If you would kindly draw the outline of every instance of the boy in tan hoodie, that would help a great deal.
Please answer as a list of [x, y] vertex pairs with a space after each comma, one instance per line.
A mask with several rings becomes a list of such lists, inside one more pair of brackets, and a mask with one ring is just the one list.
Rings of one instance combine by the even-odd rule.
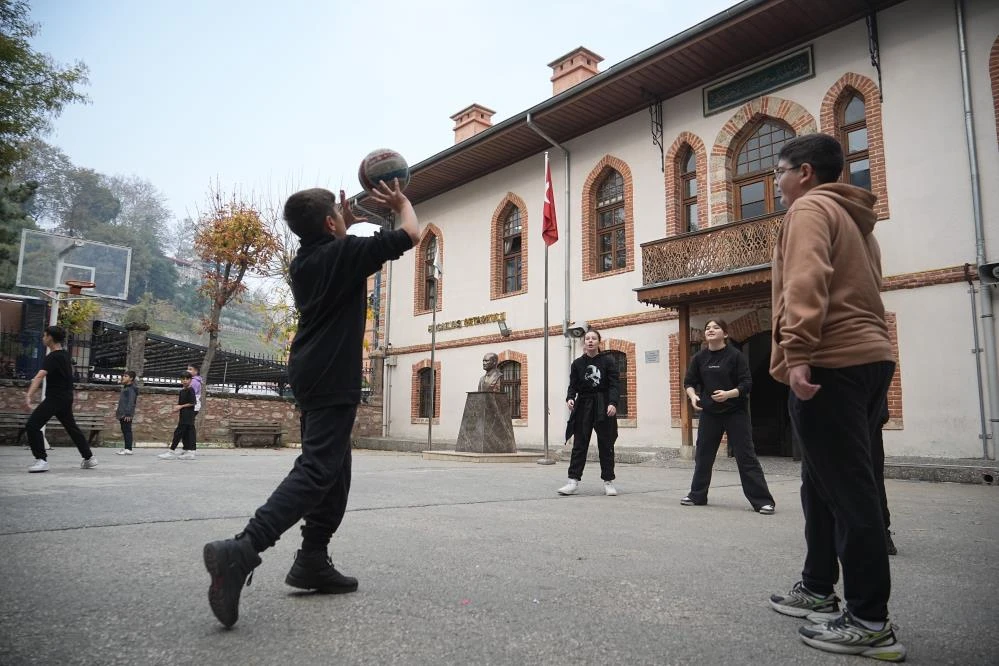
[[[773, 339], [770, 374], [790, 387], [789, 412], [802, 449], [802, 498], [807, 552], [801, 578], [787, 594], [773, 595], [769, 601], [777, 612], [810, 619], [817, 623], [799, 628], [799, 636], [807, 645], [831, 652], [854, 654], [889, 661], [903, 661], [906, 653], [888, 617], [890, 574], [884, 520], [871, 452], [895, 366], [881, 296], [881, 262], [879, 246], [872, 233], [877, 219], [872, 207], [877, 197], [868, 191], [839, 181], [844, 165], [842, 148], [835, 138], [819, 133], [792, 139], [782, 149], [774, 175], [787, 211], [777, 241], [772, 265]], [[845, 611], [833, 592], [843, 566]]]

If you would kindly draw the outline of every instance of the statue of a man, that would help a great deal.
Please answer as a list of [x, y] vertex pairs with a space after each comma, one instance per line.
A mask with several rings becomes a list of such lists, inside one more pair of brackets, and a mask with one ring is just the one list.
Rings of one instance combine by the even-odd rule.
[[494, 353], [486, 353], [482, 360], [482, 366], [485, 373], [479, 382], [478, 389], [479, 392], [501, 392], [501, 387], [502, 373], [498, 368], [498, 356]]

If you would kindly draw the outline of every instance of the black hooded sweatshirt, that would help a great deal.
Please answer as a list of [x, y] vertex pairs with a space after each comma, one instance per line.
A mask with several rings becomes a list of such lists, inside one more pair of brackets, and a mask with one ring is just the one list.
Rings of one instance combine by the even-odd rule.
[[290, 266], [292, 289], [299, 316], [298, 329], [290, 349], [289, 376], [294, 396], [303, 411], [341, 405], [359, 404], [361, 398], [362, 350], [367, 307], [366, 294], [366, 279], [379, 270], [385, 261], [397, 259], [413, 245], [408, 233], [403, 230], [381, 232], [367, 238], [348, 236], [338, 239], [330, 235], [312, 236], [301, 239], [301, 246]]

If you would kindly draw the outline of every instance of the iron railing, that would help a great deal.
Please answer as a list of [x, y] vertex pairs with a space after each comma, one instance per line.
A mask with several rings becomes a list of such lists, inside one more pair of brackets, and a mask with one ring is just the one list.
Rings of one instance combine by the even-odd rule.
[[722, 274], [745, 268], [770, 265], [783, 215], [738, 222], [674, 236], [642, 244], [643, 282], [646, 286], [711, 275]]

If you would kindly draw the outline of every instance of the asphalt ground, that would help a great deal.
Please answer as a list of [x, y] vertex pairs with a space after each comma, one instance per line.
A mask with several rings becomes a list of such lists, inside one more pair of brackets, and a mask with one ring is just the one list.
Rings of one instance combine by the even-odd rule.
[[[27, 474], [31, 454], [18, 447], [0, 447], [0, 664], [574, 664], [856, 664], [867, 660], [823, 653], [801, 643], [795, 632], [802, 621], [774, 613], [766, 603], [770, 593], [786, 591], [798, 578], [805, 547], [796, 473], [767, 471], [778, 512], [770, 517], [752, 513], [733, 471], [715, 471], [708, 507], [681, 507], [691, 470], [618, 464], [618, 497], [604, 497], [596, 464], [588, 463], [579, 496], [558, 497], [567, 466], [426, 461], [411, 453], [355, 451], [351, 504], [330, 553], [339, 569], [361, 579], [358, 593], [328, 596], [298, 592], [283, 583], [299, 543], [297, 527], [269, 551], [243, 594], [239, 622], [229, 631], [216, 622], [207, 604], [208, 576], [200, 559], [203, 543], [236, 534], [292, 466], [296, 450], [204, 449], [195, 461], [160, 461], [156, 449], [140, 449], [130, 458], [97, 448], [98, 468], [81, 471], [75, 448], [55, 449], [47, 474]], [[999, 573], [999, 492], [994, 486], [888, 480], [898, 556], [893, 558], [892, 618], [914, 664], [999, 664]]]

